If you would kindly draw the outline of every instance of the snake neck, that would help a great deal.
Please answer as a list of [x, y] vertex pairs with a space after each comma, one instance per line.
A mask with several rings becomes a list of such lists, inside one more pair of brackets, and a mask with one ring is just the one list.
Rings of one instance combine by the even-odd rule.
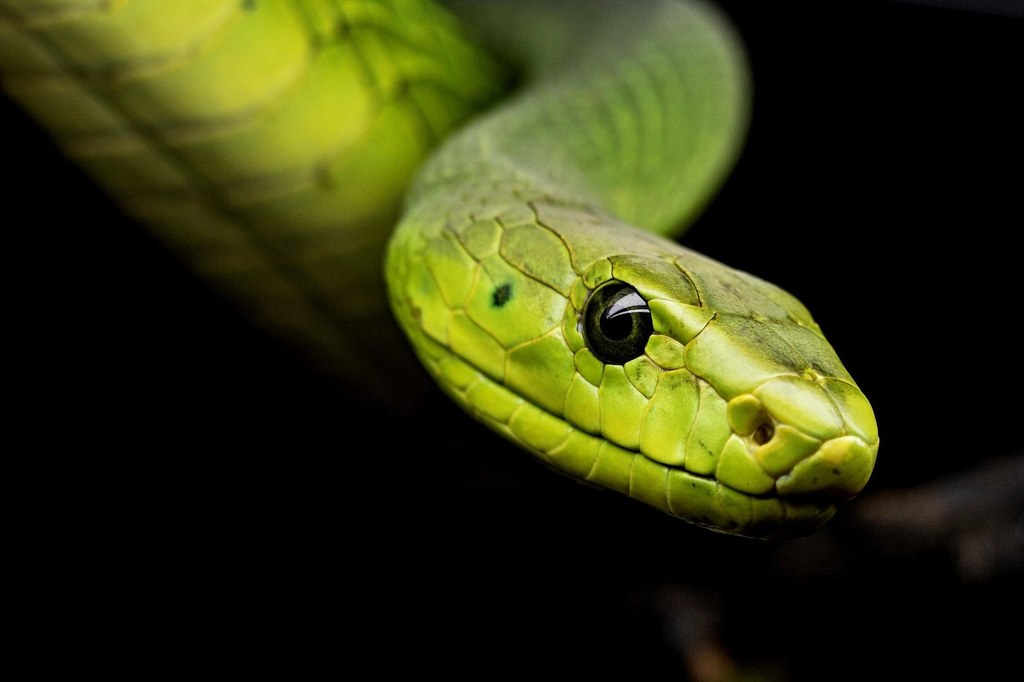
[[643, 229], [664, 234], [679, 234], [705, 206], [734, 164], [745, 136], [750, 106], [747, 67], [738, 38], [716, 7], [699, 2], [658, 1], [632, 4], [625, 22], [620, 2], [451, 3], [453, 7], [520, 79], [514, 95], [449, 141], [421, 170], [405, 205], [411, 206], [434, 192], [456, 192], [460, 186], [482, 180], [496, 184], [511, 180], [524, 196], [547, 195], [560, 202], [595, 207]]

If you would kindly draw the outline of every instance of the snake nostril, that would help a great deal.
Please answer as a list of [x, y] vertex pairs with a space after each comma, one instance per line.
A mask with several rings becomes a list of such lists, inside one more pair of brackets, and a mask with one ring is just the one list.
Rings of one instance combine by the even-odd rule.
[[770, 441], [774, 435], [774, 427], [770, 421], [766, 421], [757, 427], [751, 436], [753, 442], [759, 445], [763, 445]]

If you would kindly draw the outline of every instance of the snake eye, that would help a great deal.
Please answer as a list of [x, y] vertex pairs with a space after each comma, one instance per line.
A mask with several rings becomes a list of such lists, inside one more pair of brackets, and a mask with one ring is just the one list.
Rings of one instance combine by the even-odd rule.
[[621, 282], [611, 282], [593, 291], [585, 306], [583, 318], [583, 334], [587, 346], [596, 357], [606, 364], [620, 365], [643, 354], [648, 340], [653, 330], [650, 310], [646, 302], [634, 288]]

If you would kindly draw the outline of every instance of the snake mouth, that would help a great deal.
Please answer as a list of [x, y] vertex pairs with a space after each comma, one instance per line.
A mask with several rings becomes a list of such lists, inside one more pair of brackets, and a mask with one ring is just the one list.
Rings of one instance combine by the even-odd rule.
[[[658, 479], [658, 491], [665, 490], [665, 511], [710, 530], [762, 539], [782, 539], [803, 536], [815, 530], [831, 519], [841, 505], [856, 496], [868, 481], [877, 451], [877, 443], [869, 445], [857, 436], [841, 436], [818, 443], [808, 452], [806, 438], [795, 449], [792, 444], [795, 430], [784, 424], [765, 423], [748, 436], [731, 436], [713, 472], [696, 473], [677, 466], [669, 466], [664, 485]], [[645, 483], [645, 469], [665, 466], [638, 452], [630, 468], [629, 495], [659, 507]], [[791, 465], [778, 469], [787, 459], [796, 461]], [[584, 478], [591, 480], [595, 476], [593, 471]]]
[[[642, 447], [631, 447], [572, 425], [564, 416], [544, 409], [450, 354], [444, 375], [454, 381], [443, 385], [471, 414], [507, 438], [522, 445], [552, 469], [577, 480], [620, 493], [693, 524], [721, 533], [763, 539], [773, 539], [802, 536], [820, 527], [834, 515], [840, 503], [860, 485], [852, 472], [870, 446], [839, 438], [835, 444], [797, 435], [798, 430], [771, 417], [756, 422], [744, 435], [722, 423], [728, 434], [723, 448], [702, 463], [662, 461]], [[836, 477], [832, 468], [852, 473]]]
[[[668, 508], [677, 516], [687, 516], [700, 525], [725, 532], [763, 538], [780, 538], [804, 535], [822, 525], [844, 504], [861, 492], [872, 473], [879, 445], [873, 415], [851, 396], [858, 390], [845, 382], [839, 390], [823, 379], [807, 389], [807, 378], [790, 376], [771, 379], [749, 392], [727, 401], [710, 383], [698, 378], [713, 396], [706, 403], [722, 405], [726, 423], [704, 433], [715, 436], [716, 445], [705, 453], [695, 445], [706, 446], [705, 440], [689, 441], [685, 456], [677, 460], [639, 447], [641, 457], [671, 468], [671, 476], [688, 481], [688, 486], [669, 486]], [[694, 506], [692, 496], [703, 487], [702, 502]]]

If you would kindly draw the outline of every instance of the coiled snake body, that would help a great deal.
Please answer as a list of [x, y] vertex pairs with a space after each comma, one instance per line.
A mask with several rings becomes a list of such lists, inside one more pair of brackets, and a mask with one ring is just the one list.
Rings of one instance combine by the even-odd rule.
[[719, 531], [765, 538], [815, 529], [867, 484], [877, 452], [878, 434], [871, 408], [800, 301], [778, 288], [669, 241], [699, 213], [729, 171], [744, 138], [750, 89], [743, 52], [729, 25], [714, 7], [700, 2], [464, 2], [439, 7], [421, 0], [29, 1], [1, 0], [0, 67], [5, 89], [138, 221], [147, 226], [236, 304], [363, 395], [384, 402], [399, 400], [412, 350], [443, 390], [477, 418], [563, 473], [618, 491], [685, 520]]

